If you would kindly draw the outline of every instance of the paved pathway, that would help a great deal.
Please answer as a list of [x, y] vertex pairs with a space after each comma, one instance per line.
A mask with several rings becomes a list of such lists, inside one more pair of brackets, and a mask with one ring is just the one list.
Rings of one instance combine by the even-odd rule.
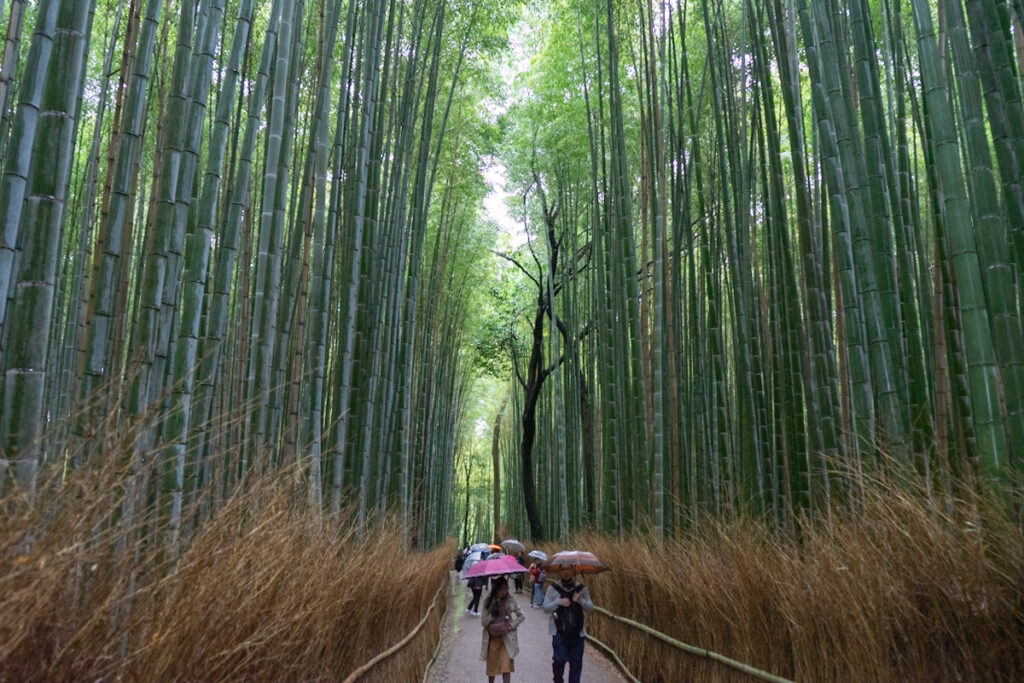
[[[486, 683], [485, 664], [480, 658], [481, 640], [480, 618], [466, 613], [465, 608], [471, 596], [463, 581], [459, 580], [457, 572], [452, 571], [451, 576], [453, 582], [451, 602], [442, 627], [442, 646], [437, 658], [427, 674], [427, 681], [439, 683]], [[530, 597], [525, 586], [522, 593], [511, 592], [527, 618], [518, 628], [519, 653], [515, 660], [515, 671], [512, 675], [513, 683], [541, 683], [552, 680], [551, 661], [551, 638], [548, 634], [548, 616], [543, 610], [529, 607]], [[623, 683], [624, 679], [614, 666], [593, 645], [588, 644], [585, 651], [581, 683]], [[486, 597], [486, 591], [481, 600], [481, 605]], [[495, 682], [502, 681], [499, 675]]]

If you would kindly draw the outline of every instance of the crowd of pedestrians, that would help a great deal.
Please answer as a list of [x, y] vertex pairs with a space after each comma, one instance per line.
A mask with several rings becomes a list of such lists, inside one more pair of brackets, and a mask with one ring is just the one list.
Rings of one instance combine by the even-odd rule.
[[[544, 610], [549, 615], [548, 628], [552, 646], [552, 679], [554, 683], [565, 683], [565, 671], [568, 664], [568, 683], [580, 683], [582, 670], [586, 631], [585, 627], [586, 615], [595, 608], [587, 587], [577, 579], [574, 566], [570, 564], [548, 566], [558, 577], [549, 582], [545, 563], [538, 559], [531, 563], [527, 571], [511, 574], [516, 594], [523, 591], [527, 574], [529, 578], [530, 607]], [[508, 579], [504, 576], [470, 576], [466, 582], [472, 596], [466, 608], [466, 614], [481, 617], [482, 640], [480, 659], [486, 663], [486, 673], [489, 683], [493, 683], [500, 674], [504, 683], [509, 683], [514, 669], [514, 661], [519, 652], [517, 629], [525, 618], [516, 600], [510, 593]], [[472, 555], [466, 547], [455, 558], [456, 571], [468, 571], [467, 561]], [[481, 612], [481, 597], [489, 581], [490, 587]], [[522, 564], [523, 556], [520, 552], [516, 557]], [[492, 557], [484, 554], [480, 559]]]

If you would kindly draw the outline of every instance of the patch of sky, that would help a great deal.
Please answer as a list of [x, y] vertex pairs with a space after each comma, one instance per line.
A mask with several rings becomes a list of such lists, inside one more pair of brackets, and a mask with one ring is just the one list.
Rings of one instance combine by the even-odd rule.
[[[488, 155], [484, 160], [483, 174], [490, 190], [483, 202], [486, 215], [497, 227], [502, 235], [501, 248], [514, 249], [527, 241], [527, 235], [523, 225], [512, 217], [509, 211], [509, 198], [513, 195], [506, 190], [507, 176], [506, 168], [499, 159]], [[486, 101], [486, 107], [495, 123], [500, 116], [507, 112], [509, 107], [509, 94], [513, 91], [518, 77], [530, 69], [530, 48], [528, 40], [531, 28], [526, 11], [512, 28], [509, 35], [510, 51], [509, 57], [500, 64], [499, 71], [503, 87], [498, 88], [496, 93]]]

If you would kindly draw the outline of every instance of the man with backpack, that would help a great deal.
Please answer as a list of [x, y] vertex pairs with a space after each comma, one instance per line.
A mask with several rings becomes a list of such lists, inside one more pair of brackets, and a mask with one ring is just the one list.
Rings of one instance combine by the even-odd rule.
[[559, 579], [552, 582], [545, 593], [543, 609], [551, 615], [549, 623], [549, 633], [552, 637], [553, 653], [552, 667], [554, 683], [563, 683], [565, 664], [569, 663], [569, 676], [568, 683], [579, 683], [581, 677], [585, 630], [584, 613], [592, 611], [594, 607], [587, 587], [575, 580], [573, 566], [569, 565], [558, 565]]

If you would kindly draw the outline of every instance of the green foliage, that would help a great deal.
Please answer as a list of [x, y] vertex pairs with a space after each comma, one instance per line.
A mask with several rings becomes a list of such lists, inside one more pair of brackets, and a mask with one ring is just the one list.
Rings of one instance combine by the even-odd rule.
[[485, 273], [481, 280], [481, 287], [476, 294], [475, 318], [478, 322], [470, 338], [476, 367], [496, 379], [509, 378], [513, 372], [513, 355], [524, 356], [526, 347], [521, 334], [517, 334], [517, 329], [521, 322], [521, 315], [528, 305], [528, 292], [523, 288], [523, 275], [504, 260], [493, 258], [478, 265]]
[[[252, 467], [309, 457], [311, 489], [333, 480], [336, 509], [357, 480], [363, 505], [399, 506], [435, 536], [452, 524], [453, 455], [466, 448], [466, 414], [479, 392], [499, 395], [531, 356], [552, 381], [539, 394], [536, 472], [544, 516], [582, 526], [585, 504], [601, 503], [608, 529], [641, 528], [668, 503], [675, 526], [709, 511], [753, 508], [792, 528], [798, 509], [825, 513], [857, 497], [857, 485], [830, 478], [830, 458], [874, 468], [883, 452], [933, 477], [937, 497], [962, 495], [977, 467], [1001, 486], [1019, 466], [1024, 354], [1020, 343], [1024, 129], [1017, 17], [998, 2], [915, 2], [701, 2], [426, 0], [422, 2], [257, 0], [236, 94], [226, 97], [239, 2], [137, 2], [134, 16], [115, 0], [96, 0], [80, 88], [30, 47], [45, 36], [45, 3], [30, 3], [3, 74], [9, 108], [0, 118], [5, 207], [0, 309], [20, 312], [0, 327], [0, 353], [12, 387], [33, 374], [31, 402], [8, 397], [32, 432], [49, 423], [66, 425], [78, 399], [101, 395], [71, 432], [48, 435], [40, 466], [62, 466], [63, 442], [90, 454], [134, 411], [139, 458], [155, 443], [175, 443], [164, 491], [138, 491], [131, 505], [167, 507], [163, 494], [199, 496], [215, 484], [221, 497]], [[67, 159], [34, 122], [43, 93], [68, 98]], [[521, 235], [505, 235], [482, 211], [490, 171], [500, 170]], [[239, 462], [227, 472], [202, 471], [212, 444], [239, 449]], [[43, 196], [61, 198], [60, 214], [29, 220]], [[583, 475], [599, 475], [598, 494], [583, 493]], [[27, 177], [40, 185], [39, 198], [22, 197]], [[40, 327], [38, 339], [24, 341], [24, 320]], [[518, 457], [512, 421], [503, 450]], [[47, 272], [12, 276], [38, 260]], [[217, 28], [201, 51], [201, 26]], [[31, 238], [43, 224], [49, 231], [41, 246]]]
[[[584, 181], [589, 177], [588, 129], [584, 99], [584, 67], [587, 87], [594, 89], [598, 83], [593, 19], [588, 10], [590, 3], [581, 3], [580, 8], [562, 2], [533, 7], [527, 18], [536, 28], [524, 40], [532, 49], [529, 68], [516, 76], [513, 101], [509, 108], [503, 158], [509, 170], [509, 181], [524, 190], [532, 184], [534, 171], [546, 176], [562, 175], [569, 181]], [[585, 59], [581, 59], [581, 48], [585, 53]]]

